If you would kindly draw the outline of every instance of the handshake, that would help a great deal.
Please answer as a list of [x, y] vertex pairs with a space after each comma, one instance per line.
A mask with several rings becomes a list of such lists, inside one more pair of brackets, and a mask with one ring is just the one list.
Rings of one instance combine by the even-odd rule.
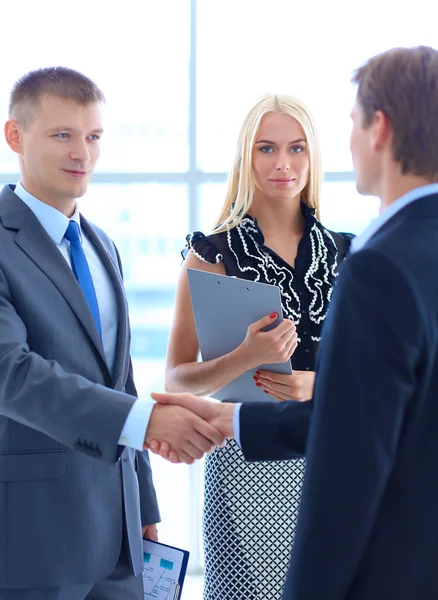
[[188, 393], [151, 393], [152, 398], [157, 402], [152, 411], [145, 438], [144, 449], [148, 449], [173, 463], [181, 463], [192, 464], [195, 460], [203, 457], [205, 453], [212, 453], [216, 446], [224, 447], [226, 438], [234, 438], [234, 428], [233, 423], [235, 404], [218, 402], [201, 398]]

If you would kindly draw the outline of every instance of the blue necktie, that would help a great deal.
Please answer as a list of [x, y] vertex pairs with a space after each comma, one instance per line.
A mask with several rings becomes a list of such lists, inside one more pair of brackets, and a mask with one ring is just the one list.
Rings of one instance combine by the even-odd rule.
[[102, 339], [100, 316], [98, 304], [95, 290], [88, 263], [81, 244], [79, 225], [74, 221], [70, 221], [64, 236], [70, 243], [70, 254], [73, 273], [76, 277], [86, 299], [97, 328], [100, 338]]

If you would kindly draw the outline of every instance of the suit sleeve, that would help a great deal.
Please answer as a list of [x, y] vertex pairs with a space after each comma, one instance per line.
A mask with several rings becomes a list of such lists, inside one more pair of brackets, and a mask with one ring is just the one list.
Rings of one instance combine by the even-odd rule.
[[276, 460], [282, 460], [299, 458], [305, 456], [308, 433], [313, 404], [313, 400], [304, 402], [288, 401], [277, 403], [270, 402], [264, 403], [243, 403], [240, 409], [240, 438], [245, 459], [251, 461]]
[[[152, 471], [150, 463], [148, 451], [136, 451], [137, 476], [139, 484], [140, 496], [141, 520], [142, 525], [149, 525], [159, 523], [161, 519], [160, 516], [157, 497], [153, 482]], [[137, 397], [137, 391], [134, 383], [133, 376], [132, 362], [130, 361], [129, 373], [126, 385], [126, 391], [129, 395]]]
[[416, 387], [416, 374], [424, 349], [422, 314], [414, 286], [402, 271], [391, 259], [372, 250], [364, 250], [348, 258], [342, 271], [323, 333], [318, 362], [314, 398], [314, 408], [307, 447], [307, 463], [295, 540], [286, 587], [288, 600], [316, 599], [339, 600], [346, 598], [366, 549], [393, 466], [408, 407], [413, 399]]
[[111, 463], [115, 462], [120, 454], [118, 440], [128, 414], [136, 398], [105, 387], [76, 374], [68, 373], [55, 361], [47, 360], [30, 350], [27, 341], [27, 331], [24, 323], [16, 312], [4, 274], [0, 270], [0, 414], [47, 435], [67, 446]]

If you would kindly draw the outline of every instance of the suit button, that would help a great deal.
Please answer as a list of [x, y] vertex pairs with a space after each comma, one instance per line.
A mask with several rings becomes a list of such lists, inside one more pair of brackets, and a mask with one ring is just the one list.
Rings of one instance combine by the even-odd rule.
[[308, 371], [310, 370], [309, 367], [305, 367], [305, 370]]

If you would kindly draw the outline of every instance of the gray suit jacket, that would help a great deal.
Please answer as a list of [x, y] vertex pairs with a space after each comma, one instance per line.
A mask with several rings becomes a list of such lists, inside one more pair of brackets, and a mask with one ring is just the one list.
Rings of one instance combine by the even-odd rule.
[[119, 310], [119, 326], [115, 367], [110, 374], [101, 343], [85, 298], [69, 266], [33, 213], [13, 192], [13, 186], [6, 186], [0, 194], [0, 588], [58, 587], [103, 579], [114, 569], [119, 556], [124, 528], [127, 535], [134, 573], [142, 570], [141, 526], [160, 521], [147, 453], [117, 445], [119, 436], [136, 396], [129, 353], [130, 331], [119, 258], [114, 245], [105, 233], [81, 217], [83, 231], [94, 245], [113, 282]]

